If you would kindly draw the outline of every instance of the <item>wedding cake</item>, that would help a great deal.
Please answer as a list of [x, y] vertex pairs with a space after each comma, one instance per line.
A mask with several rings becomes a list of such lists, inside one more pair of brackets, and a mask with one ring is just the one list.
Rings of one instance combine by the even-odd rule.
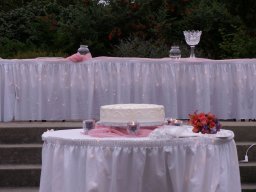
[[160, 105], [150, 104], [115, 104], [113, 105], [107, 105], [101, 106], [100, 111], [100, 122], [104, 124], [113, 125], [126, 125], [128, 122], [135, 121], [139, 123], [143, 126], [144, 125], [152, 126], [161, 125], [163, 124], [165, 119], [165, 115], [164, 106]]

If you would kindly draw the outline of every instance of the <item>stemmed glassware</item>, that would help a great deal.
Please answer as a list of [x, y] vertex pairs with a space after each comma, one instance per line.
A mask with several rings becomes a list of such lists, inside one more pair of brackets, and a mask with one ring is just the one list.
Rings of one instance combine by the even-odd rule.
[[186, 43], [191, 47], [190, 58], [195, 58], [194, 50], [196, 45], [199, 43], [202, 32], [203, 31], [197, 31], [194, 30], [190, 31], [183, 31], [183, 33], [185, 37]]

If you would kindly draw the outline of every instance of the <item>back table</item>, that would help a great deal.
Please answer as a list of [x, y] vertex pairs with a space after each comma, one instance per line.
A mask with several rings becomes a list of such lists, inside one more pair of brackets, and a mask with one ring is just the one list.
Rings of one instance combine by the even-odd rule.
[[188, 118], [188, 114], [197, 110], [216, 114], [219, 119], [254, 119], [256, 115], [256, 59], [213, 60], [203, 59], [188, 59], [172, 60], [168, 58], [158, 59], [97, 57], [86, 61], [75, 63], [61, 58], [10, 60], [0, 59], [0, 121], [23, 120], [78, 120], [92, 118], [99, 119], [99, 110], [101, 105], [120, 103], [151, 103], [164, 105], [167, 117], [184, 119]]

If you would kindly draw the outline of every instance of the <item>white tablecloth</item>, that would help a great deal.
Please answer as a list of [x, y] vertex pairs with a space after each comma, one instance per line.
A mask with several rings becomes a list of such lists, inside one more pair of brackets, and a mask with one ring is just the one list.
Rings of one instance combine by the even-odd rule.
[[73, 129], [75, 130], [53, 131], [45, 132], [43, 135], [44, 144], [42, 154], [42, 167], [40, 187], [40, 192], [104, 192], [207, 192], [240, 192], [241, 188], [238, 161], [235, 143], [232, 138], [223, 139], [211, 137], [202, 137], [174, 138], [166, 140], [153, 139], [148, 137], [144, 138], [94, 138], [81, 134], [82, 129]]
[[0, 121], [9, 121], [13, 119], [14, 117], [14, 112], [16, 97], [15, 84], [14, 82], [13, 65], [9, 65], [6, 63], [1, 61], [4, 61], [0, 59]]
[[83, 62], [75, 63], [62, 59], [49, 60], [45, 59], [29, 60], [0, 60], [0, 75], [1, 80], [0, 85], [0, 121], [21, 120], [78, 120], [92, 118], [99, 119], [99, 110], [101, 105], [120, 103], [151, 103], [164, 105], [167, 117], [186, 119], [189, 113], [196, 111], [211, 112], [215, 114], [221, 119], [254, 119], [256, 116], [256, 59], [226, 60], [218, 60], [196, 59], [192, 60], [186, 59], [175, 61], [168, 58], [160, 59], [122, 58], [99, 57]]

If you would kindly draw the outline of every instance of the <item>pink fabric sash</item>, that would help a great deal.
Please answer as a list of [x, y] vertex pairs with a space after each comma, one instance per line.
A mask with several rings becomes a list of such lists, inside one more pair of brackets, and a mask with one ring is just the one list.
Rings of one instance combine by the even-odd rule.
[[76, 53], [66, 58], [67, 59], [73, 62], [79, 62], [91, 59], [92, 58], [91, 53], [87, 53], [86, 55], [82, 55], [78, 53]]
[[129, 134], [125, 128], [114, 128], [103, 126], [99, 126], [97, 125], [96, 127], [88, 132], [88, 136], [89, 135], [93, 137], [128, 137], [147, 137], [156, 127], [149, 127], [145, 128], [141, 127], [137, 133], [138, 134]]

